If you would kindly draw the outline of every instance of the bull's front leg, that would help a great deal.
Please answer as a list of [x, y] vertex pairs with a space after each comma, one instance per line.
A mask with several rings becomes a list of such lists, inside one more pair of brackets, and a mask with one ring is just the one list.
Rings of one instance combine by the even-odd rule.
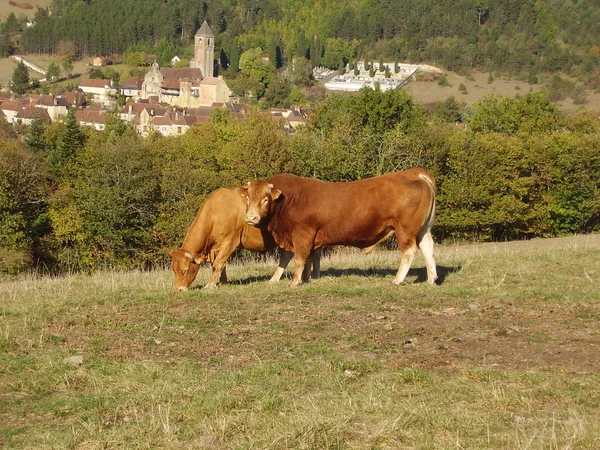
[[297, 286], [301, 284], [303, 280], [303, 274], [305, 270], [305, 267], [308, 261], [310, 268], [310, 263], [309, 256], [311, 252], [311, 248], [302, 247], [294, 244], [294, 256], [295, 268], [291, 283], [292, 286]]
[[300, 255], [299, 253], [295, 253], [294, 261], [295, 263], [295, 268], [294, 273], [292, 277], [291, 286], [297, 286], [302, 284], [302, 277], [306, 263], [307, 255]]

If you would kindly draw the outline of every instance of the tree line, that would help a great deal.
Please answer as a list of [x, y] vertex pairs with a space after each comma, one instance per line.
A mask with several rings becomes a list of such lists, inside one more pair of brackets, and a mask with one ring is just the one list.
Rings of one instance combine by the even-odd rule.
[[466, 73], [473, 69], [502, 72], [536, 83], [540, 75], [561, 71], [578, 78], [592, 88], [598, 85], [600, 70], [600, 6], [593, 0], [543, 2], [532, 0], [399, 0], [373, 1], [345, 0], [333, 2], [310, 0], [207, 0], [200, 2], [189, 0], [106, 0], [100, 1], [54, 0], [49, 8], [36, 10], [35, 26], [24, 28], [12, 16], [0, 28], [0, 53], [7, 54], [16, 50], [28, 53], [66, 53], [73, 57], [120, 54], [140, 52], [157, 55], [164, 62], [176, 54], [186, 57], [192, 56], [193, 37], [203, 20], [207, 20], [216, 36], [216, 54], [220, 69], [238, 73], [241, 54], [259, 47], [277, 69], [301, 57], [314, 66], [324, 65], [334, 69], [357, 60], [429, 62], [449, 70]]
[[[529, 93], [517, 99], [489, 97], [466, 108], [451, 98], [430, 110], [418, 104], [403, 90], [382, 91], [365, 88], [356, 96], [332, 94], [311, 106], [308, 124], [290, 135], [271, 115], [257, 111], [241, 120], [224, 111], [217, 111], [210, 122], [196, 125], [184, 136], [166, 137], [156, 134], [143, 139], [115, 115], [110, 115], [103, 133], [77, 125], [72, 111], [63, 123], [46, 124], [36, 119], [21, 139], [4, 121], [0, 129], [0, 272], [11, 273], [40, 267], [53, 272], [86, 271], [109, 267], [125, 268], [154, 266], [168, 260], [168, 251], [179, 246], [201, 202], [217, 187], [231, 187], [284, 172], [331, 181], [349, 181], [415, 167], [424, 167], [433, 173], [438, 184], [437, 215], [433, 231], [435, 240], [499, 240], [600, 231], [600, 122], [597, 115], [585, 111], [568, 115], [557, 110], [544, 93]], [[457, 117], [466, 124], [466, 128], [456, 126]]]

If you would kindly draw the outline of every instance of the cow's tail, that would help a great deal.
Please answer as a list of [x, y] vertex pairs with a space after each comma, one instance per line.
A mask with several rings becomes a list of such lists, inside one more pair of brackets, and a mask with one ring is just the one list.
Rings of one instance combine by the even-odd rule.
[[424, 235], [430, 231], [433, 224], [435, 213], [435, 200], [437, 191], [437, 187], [435, 181], [429, 172], [424, 172], [424, 171], [419, 174], [419, 177], [425, 181], [429, 187], [431, 192], [431, 195], [429, 208], [429, 212], [424, 221], [423, 225], [419, 234], [419, 242]]

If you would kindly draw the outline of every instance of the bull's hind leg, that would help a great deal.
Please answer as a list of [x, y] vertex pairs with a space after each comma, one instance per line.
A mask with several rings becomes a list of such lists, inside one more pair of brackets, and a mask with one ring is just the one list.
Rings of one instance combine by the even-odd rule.
[[270, 282], [278, 282], [281, 278], [293, 256], [293, 253], [286, 250], [280, 248], [280, 256], [279, 263], [278, 267], [273, 275], [269, 281]]
[[398, 245], [402, 253], [401, 261], [399, 269], [393, 281], [394, 284], [400, 284], [404, 282], [415, 256], [417, 248], [416, 239], [413, 237], [409, 237], [402, 233], [396, 232]]
[[438, 279], [436, 267], [436, 263], [434, 257], [434, 243], [430, 231], [428, 230], [421, 239], [418, 245], [424, 257], [427, 269], [427, 280], [430, 285], [435, 285], [435, 281]]
[[311, 254], [312, 266], [312, 278], [317, 280], [320, 276], [320, 264], [321, 252], [321, 248], [319, 248], [314, 250]]

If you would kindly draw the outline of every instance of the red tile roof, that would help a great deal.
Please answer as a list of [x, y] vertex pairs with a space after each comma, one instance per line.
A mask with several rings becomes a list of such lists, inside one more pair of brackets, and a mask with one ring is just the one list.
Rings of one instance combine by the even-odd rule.
[[83, 78], [85, 79], [81, 79], [79, 86], [82, 87], [89, 87], [102, 88], [109, 87], [110, 85], [110, 80]]

